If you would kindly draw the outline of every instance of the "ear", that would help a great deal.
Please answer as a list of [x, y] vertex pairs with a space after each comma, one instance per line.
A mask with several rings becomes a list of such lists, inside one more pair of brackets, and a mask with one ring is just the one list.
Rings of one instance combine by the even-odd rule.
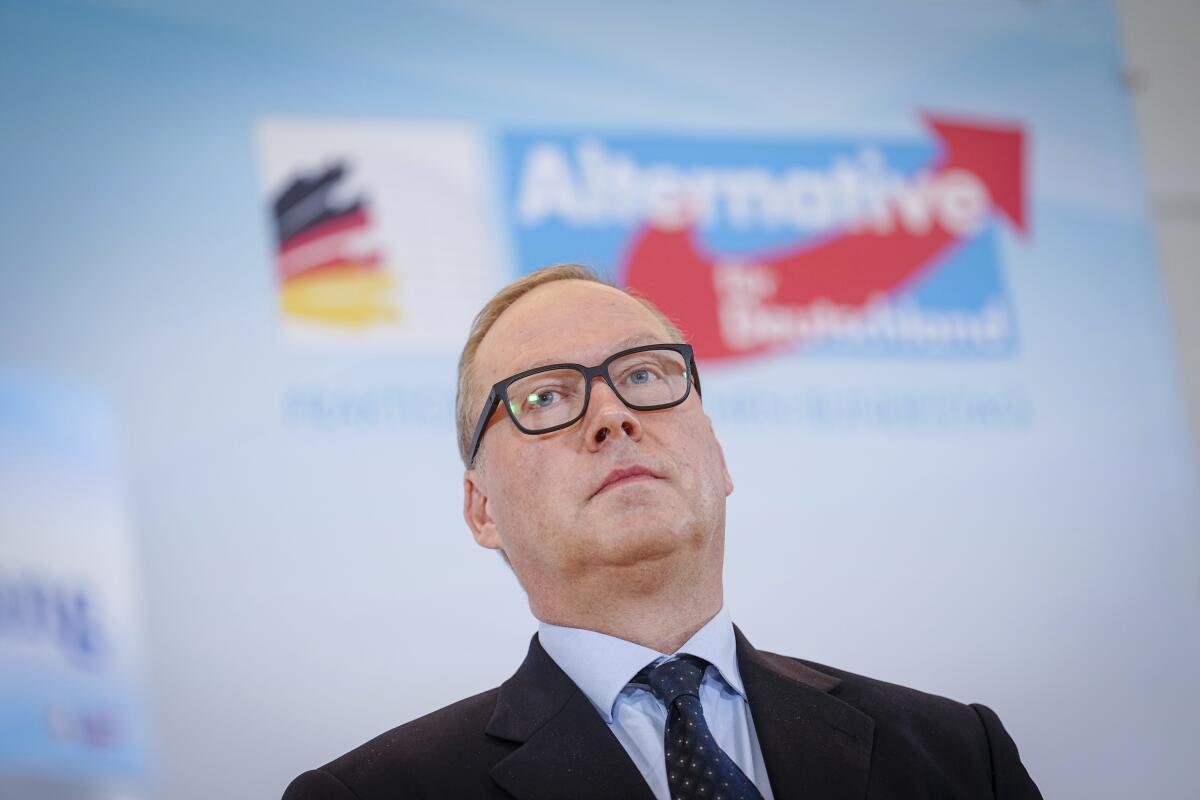
[[490, 549], [501, 549], [502, 545], [489, 509], [489, 500], [478, 469], [469, 469], [464, 474], [463, 486], [464, 490], [463, 512], [464, 518], [476, 541], [480, 546]]
[[733, 479], [728, 469], [723, 451], [719, 441], [716, 436], [713, 427], [711, 418], [706, 415], [706, 419], [711, 435], [719, 456], [725, 483], [727, 497], [732, 494], [734, 487]]

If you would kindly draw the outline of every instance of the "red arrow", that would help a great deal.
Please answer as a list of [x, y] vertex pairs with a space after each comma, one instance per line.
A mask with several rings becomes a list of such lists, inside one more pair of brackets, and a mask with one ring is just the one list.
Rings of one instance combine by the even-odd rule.
[[783, 336], [745, 342], [722, 330], [722, 304], [730, 302], [729, 276], [738, 274], [719, 261], [752, 266], [754, 300], [764, 308], [793, 312], [826, 303], [861, 312], [874, 298], [895, 292], [948, 256], [959, 242], [971, 237], [984, 216], [998, 209], [1024, 233], [1023, 172], [1024, 133], [1017, 127], [1002, 127], [929, 116], [925, 118], [942, 145], [925, 179], [916, 181], [890, 203], [887, 216], [863, 230], [847, 230], [817, 243], [749, 257], [722, 259], [703, 250], [697, 243], [694, 231], [647, 226], [635, 236], [625, 264], [622, 283], [650, 299], [685, 331], [700, 358], [711, 360], [749, 355], [795, 344], [799, 338]]

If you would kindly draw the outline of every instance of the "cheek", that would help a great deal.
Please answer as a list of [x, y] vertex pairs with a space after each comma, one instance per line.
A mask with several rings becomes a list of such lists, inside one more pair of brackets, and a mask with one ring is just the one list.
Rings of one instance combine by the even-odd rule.
[[690, 463], [694, 465], [696, 481], [704, 483], [700, 490], [706, 503], [723, 501], [728, 493], [728, 488], [721, 453], [715, 439], [706, 436], [690, 454]]
[[496, 503], [494, 515], [503, 537], [518, 537], [522, 540], [542, 540], [547, 530], [552, 528], [556, 516], [561, 515], [564, 503], [554, 499], [564, 497], [566, 470], [556, 469], [538, 450], [536, 443], [530, 442], [518, 457], [491, 465], [499, 468], [499, 490], [498, 497], [502, 499]]

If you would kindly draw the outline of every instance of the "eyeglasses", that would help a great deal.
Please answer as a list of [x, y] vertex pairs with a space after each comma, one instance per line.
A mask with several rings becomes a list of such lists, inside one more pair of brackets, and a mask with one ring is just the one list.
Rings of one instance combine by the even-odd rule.
[[488, 422], [498, 405], [503, 404], [516, 427], [526, 435], [539, 435], [566, 428], [580, 420], [587, 411], [593, 380], [600, 376], [627, 407], [640, 411], [660, 410], [679, 405], [689, 396], [693, 383], [699, 396], [700, 386], [691, 345], [681, 343], [645, 345], [618, 352], [594, 368], [572, 363], [555, 364], [521, 372], [493, 385], [476, 426], [471, 446], [469, 465], [473, 464]]

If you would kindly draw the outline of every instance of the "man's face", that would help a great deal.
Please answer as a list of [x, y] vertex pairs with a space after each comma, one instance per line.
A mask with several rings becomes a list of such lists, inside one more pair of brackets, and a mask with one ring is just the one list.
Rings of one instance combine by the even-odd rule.
[[[719, 561], [723, 551], [725, 497], [733, 490], [721, 450], [695, 390], [680, 406], [653, 412], [636, 412], [627, 408], [602, 379], [594, 381], [586, 415], [564, 430], [533, 436], [521, 433], [501, 408], [492, 416], [474, 468], [466, 473], [464, 513], [480, 545], [503, 549], [531, 598], [540, 587], [582, 576], [592, 570], [636, 565], [687, 552]], [[548, 283], [522, 297], [501, 315], [476, 351], [476, 410], [493, 383], [527, 369], [550, 363], [598, 364], [615, 352], [643, 344], [669, 342], [669, 335], [660, 321], [639, 302], [612, 287], [592, 282], [568, 280]], [[614, 471], [640, 468], [651, 473], [613, 481]]]

